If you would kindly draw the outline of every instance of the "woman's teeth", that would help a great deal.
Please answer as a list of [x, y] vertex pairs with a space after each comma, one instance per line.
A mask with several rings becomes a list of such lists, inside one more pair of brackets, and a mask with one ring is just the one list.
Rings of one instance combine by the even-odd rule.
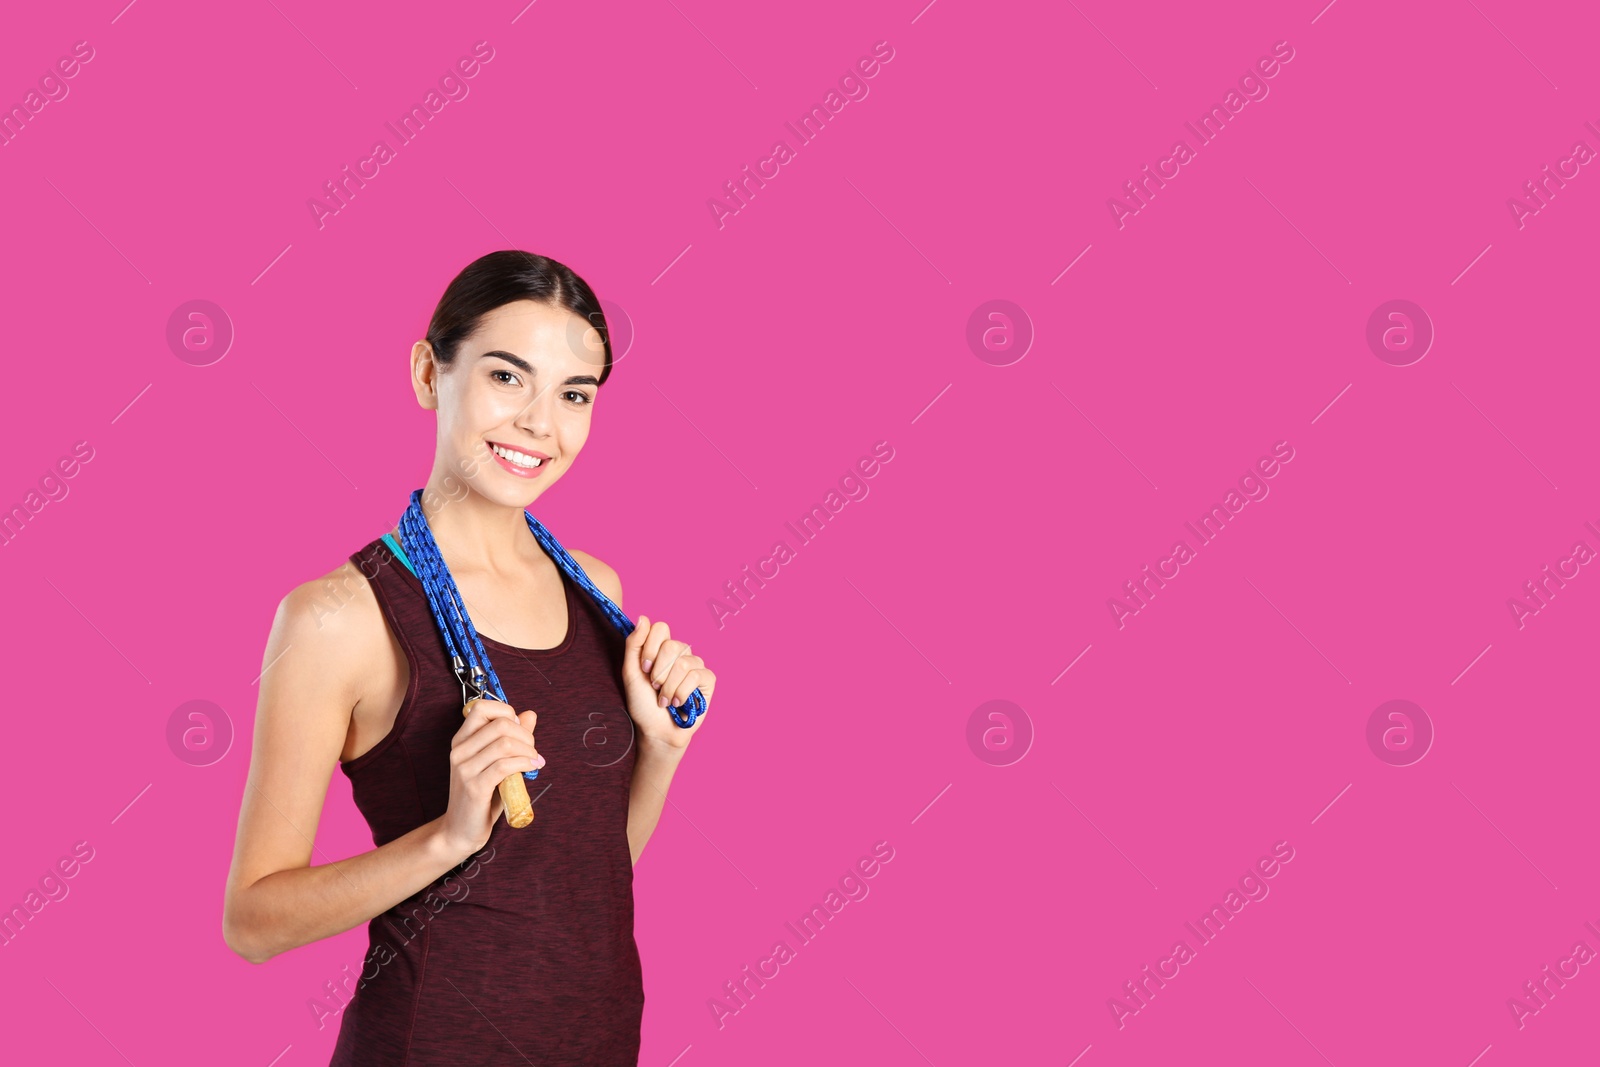
[[531, 457], [519, 452], [511, 450], [499, 445], [492, 445], [493, 452], [519, 466], [526, 467], [539, 467], [543, 461], [537, 458]]

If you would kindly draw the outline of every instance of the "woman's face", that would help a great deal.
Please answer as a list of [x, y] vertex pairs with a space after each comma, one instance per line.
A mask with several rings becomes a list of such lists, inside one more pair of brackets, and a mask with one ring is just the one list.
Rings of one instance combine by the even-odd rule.
[[424, 344], [414, 351], [414, 382], [425, 408], [430, 395], [435, 395], [438, 413], [438, 451], [435, 466], [465, 481], [483, 497], [502, 505], [525, 508], [568, 470], [587, 440], [605, 352], [598, 332], [574, 312], [544, 303], [519, 299], [485, 314], [475, 332], [461, 343], [452, 364], [435, 375]]

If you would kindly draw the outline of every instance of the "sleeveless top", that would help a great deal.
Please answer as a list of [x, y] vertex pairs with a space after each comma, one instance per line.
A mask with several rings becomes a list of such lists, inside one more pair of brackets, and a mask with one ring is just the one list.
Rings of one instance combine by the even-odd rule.
[[[527, 786], [536, 819], [519, 830], [498, 819], [484, 849], [368, 923], [368, 951], [356, 992], [343, 1011], [331, 1067], [467, 1067], [532, 1062], [540, 1067], [637, 1065], [644, 996], [640, 960], [633, 932], [633, 869], [626, 829], [635, 747], [620, 675], [624, 639], [589, 596], [562, 573], [569, 628], [557, 647], [537, 650], [509, 646], [479, 633], [511, 706], [536, 711], [535, 744], [548, 763]], [[367, 578], [410, 667], [409, 683], [391, 731], [366, 753], [340, 764], [377, 847], [445, 814], [448, 806], [451, 740], [463, 723], [461, 690], [419, 580], [387, 534], [349, 556]]]

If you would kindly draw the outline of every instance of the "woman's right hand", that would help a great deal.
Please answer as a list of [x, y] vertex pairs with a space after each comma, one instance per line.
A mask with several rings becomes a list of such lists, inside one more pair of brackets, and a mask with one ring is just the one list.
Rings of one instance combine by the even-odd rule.
[[534, 746], [533, 732], [537, 716], [532, 709], [518, 714], [508, 705], [495, 699], [474, 699], [453, 739], [449, 759], [451, 764], [448, 809], [441, 821], [440, 833], [452, 851], [465, 857], [483, 848], [504, 808], [497, 786], [504, 778], [546, 765]]

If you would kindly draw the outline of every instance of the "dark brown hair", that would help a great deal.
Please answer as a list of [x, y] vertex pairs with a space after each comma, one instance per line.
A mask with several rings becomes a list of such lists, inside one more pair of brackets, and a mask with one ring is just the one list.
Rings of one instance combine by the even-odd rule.
[[426, 337], [442, 367], [452, 365], [460, 344], [476, 330], [485, 314], [515, 300], [531, 300], [570, 310], [599, 332], [603, 342], [605, 359], [598, 381], [603, 385], [611, 370], [613, 361], [611, 342], [601, 304], [588, 284], [566, 265], [544, 256], [518, 250], [500, 250], [486, 254], [466, 266], [448, 285], [430, 319]]

